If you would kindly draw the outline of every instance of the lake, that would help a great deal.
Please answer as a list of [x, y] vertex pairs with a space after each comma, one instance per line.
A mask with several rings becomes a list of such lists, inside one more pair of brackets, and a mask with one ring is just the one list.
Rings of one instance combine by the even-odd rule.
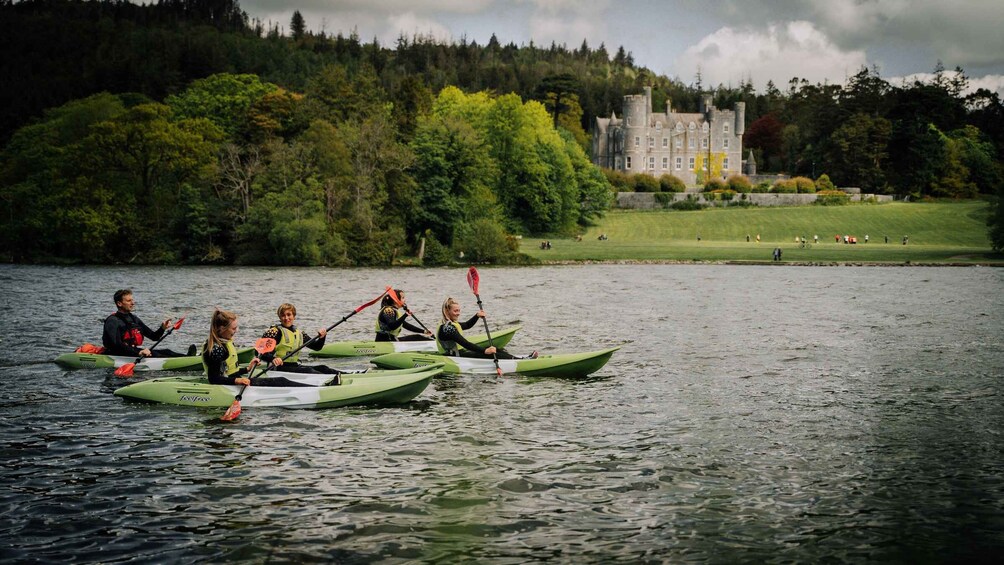
[[[1004, 551], [1004, 270], [991, 268], [608, 265], [481, 269], [480, 293], [492, 328], [523, 324], [507, 349], [515, 353], [581, 351], [621, 345], [607, 366], [584, 380], [459, 375], [437, 378], [423, 394], [403, 407], [304, 411], [246, 408], [237, 422], [219, 422], [220, 410], [127, 403], [110, 393], [124, 382], [106, 370], [65, 371], [49, 361], [86, 341], [100, 343], [101, 321], [114, 310], [112, 295], [118, 288], [134, 288], [137, 314], [149, 324], [184, 315], [186, 323], [162, 345], [179, 350], [205, 339], [212, 310], [217, 305], [241, 314], [238, 344], [250, 344], [272, 322], [280, 302], [295, 303], [300, 327], [313, 335], [392, 286], [406, 290], [409, 305], [426, 325], [436, 324], [444, 297], [459, 298], [466, 318], [478, 309], [462, 269], [378, 269], [62, 267], [4, 265], [0, 338], [6, 347], [0, 405], [0, 557], [5, 562], [410, 562], [573, 563], [988, 562]], [[333, 330], [328, 340], [371, 338], [376, 312], [372, 307]], [[360, 359], [336, 361], [337, 366], [366, 367]]]

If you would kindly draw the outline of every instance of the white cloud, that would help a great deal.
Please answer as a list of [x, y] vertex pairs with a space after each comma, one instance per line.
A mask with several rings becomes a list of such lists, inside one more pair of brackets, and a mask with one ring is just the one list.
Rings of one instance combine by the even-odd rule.
[[[453, 41], [453, 37], [449, 28], [433, 20], [417, 16], [414, 12], [407, 12], [400, 14], [392, 15], [388, 17], [389, 28], [395, 39], [399, 34], [409, 38], [417, 35], [424, 37], [433, 36], [437, 41], [448, 43]], [[384, 40], [389, 41], [388, 37], [384, 36]]]
[[[972, 78], [968, 78], [968, 86], [963, 93], [965, 95], [975, 93], [978, 89], [983, 88], [992, 92], [996, 92], [1000, 95], [1004, 96], [1004, 75], [987, 75], [982, 77]], [[934, 82], [936, 76], [932, 73], [914, 73], [905, 76], [888, 78], [887, 82], [896, 87], [911, 86], [914, 82], [918, 82], [926, 84]], [[956, 77], [955, 71], [946, 70], [943, 75], [944, 79], [949, 81]]]
[[540, 45], [547, 44], [553, 41], [559, 44], [565, 44], [571, 48], [577, 48], [583, 40], [597, 44], [596, 38], [606, 35], [604, 23], [607, 19], [605, 14], [609, 6], [608, 0], [599, 0], [584, 2], [577, 0], [521, 0], [535, 7], [530, 19], [530, 36]]
[[753, 79], [755, 88], [760, 89], [771, 79], [779, 89], [793, 77], [803, 78], [813, 82], [842, 82], [845, 77], [855, 74], [863, 66], [867, 66], [867, 59], [864, 52], [859, 50], [844, 51], [839, 48], [822, 32], [810, 22], [797, 21], [770, 25], [763, 29], [739, 29], [723, 27], [687, 49], [676, 60], [675, 68], [679, 78], [685, 82], [692, 82], [699, 68], [704, 86], [723, 84], [736, 86], [744, 80]]

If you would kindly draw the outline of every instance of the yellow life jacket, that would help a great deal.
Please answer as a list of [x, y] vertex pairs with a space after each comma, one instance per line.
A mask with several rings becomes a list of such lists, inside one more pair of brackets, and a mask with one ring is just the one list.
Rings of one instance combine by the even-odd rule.
[[277, 328], [280, 334], [275, 350], [275, 357], [282, 358], [287, 363], [296, 363], [300, 352], [298, 351], [288, 359], [285, 359], [285, 355], [301, 347], [303, 343], [303, 334], [301, 330], [297, 329], [294, 331], [279, 325]]
[[[239, 371], [237, 350], [232, 341], [220, 341], [226, 347], [228, 355], [225, 366], [224, 372], [227, 377]], [[204, 375], [208, 376], [209, 372], [205, 358], [203, 355], [202, 360]], [[203, 347], [204, 352], [208, 346], [208, 340]]]
[[[439, 336], [440, 333], [437, 329], [436, 339], [438, 344], [444, 351], [446, 355], [457, 356], [462, 348], [458, 342], [451, 340], [442, 340]], [[459, 322], [453, 321], [447, 323], [454, 326], [458, 335], [463, 335], [462, 327]], [[439, 327], [442, 328], [444, 324]]]
[[378, 315], [375, 326], [375, 330], [377, 334], [386, 334], [397, 338], [401, 332], [402, 326], [400, 325], [396, 328], [392, 330], [387, 330], [382, 327], [380, 315], [388, 310], [394, 311], [397, 319], [399, 319], [406, 314], [405, 313], [390, 306], [387, 306]]

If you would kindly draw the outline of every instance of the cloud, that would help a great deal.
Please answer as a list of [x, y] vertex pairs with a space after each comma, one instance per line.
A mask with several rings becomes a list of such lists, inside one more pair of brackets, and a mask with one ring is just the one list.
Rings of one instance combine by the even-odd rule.
[[[1004, 96], [1004, 75], [987, 75], [976, 78], [968, 78], [967, 82], [968, 86], [963, 92], [963, 95], [971, 94], [982, 88], [998, 94]], [[886, 79], [889, 84], [896, 87], [908, 87], [917, 82], [928, 84], [935, 81], [935, 75], [932, 73], [914, 73], [908, 75]], [[943, 76], [944, 80], [950, 81], [956, 77], [957, 73], [953, 71], [946, 70]]]
[[449, 28], [431, 19], [423, 18], [418, 16], [413, 12], [406, 12], [401, 14], [391, 15], [388, 18], [388, 24], [395, 35], [403, 35], [410, 38], [416, 35], [428, 38], [430, 36], [441, 42], [448, 43], [453, 41], [453, 37]]
[[699, 70], [704, 86], [714, 86], [721, 84], [737, 86], [741, 82], [752, 79], [755, 88], [760, 89], [771, 79], [779, 89], [793, 77], [803, 78], [813, 82], [842, 82], [843, 78], [854, 74], [863, 66], [867, 66], [867, 59], [864, 52], [859, 50], [842, 50], [811, 22], [796, 21], [783, 24], [770, 25], [763, 29], [723, 27], [686, 49], [674, 62], [678, 77], [685, 82], [692, 82]]
[[596, 38], [606, 36], [604, 15], [609, 7], [609, 0], [597, 0], [584, 2], [577, 0], [519, 0], [533, 6], [533, 12], [530, 18], [530, 37], [539, 44], [554, 42], [576, 48], [585, 40], [592, 44], [599, 44]]
[[[824, 31], [833, 43], [844, 50], [857, 49], [868, 50], [893, 48], [914, 50], [917, 57], [928, 57], [927, 66], [932, 69], [937, 60], [942, 60], [947, 66], [986, 67], [1004, 64], [1004, 35], [1000, 31], [1000, 25], [1004, 20], [1004, 2], [996, 0], [846, 0], [730, 0], [707, 6], [731, 25], [765, 26], [778, 21], [778, 15], [783, 14], [785, 19], [811, 21]], [[680, 0], [691, 4], [695, 0]]]

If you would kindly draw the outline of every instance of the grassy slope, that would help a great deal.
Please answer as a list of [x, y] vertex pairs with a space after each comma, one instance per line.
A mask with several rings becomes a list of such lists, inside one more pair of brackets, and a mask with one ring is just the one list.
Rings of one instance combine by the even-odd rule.
[[[625, 260], [770, 261], [773, 247], [781, 246], [784, 261], [837, 262], [913, 262], [1004, 263], [1001, 256], [991, 256], [986, 224], [988, 204], [979, 200], [955, 203], [896, 203], [873, 205], [734, 208], [717, 208], [690, 212], [613, 210], [585, 233], [580, 243], [569, 238], [552, 240], [552, 250], [539, 250], [539, 240], [524, 240], [521, 251], [544, 261]], [[854, 245], [834, 244], [835, 234], [856, 236], [861, 243], [867, 233], [871, 243]], [[802, 250], [793, 239], [803, 234], [810, 243], [817, 234], [821, 243]], [[597, 241], [599, 233], [607, 233], [609, 241]], [[909, 245], [901, 245], [903, 235], [909, 235]], [[755, 244], [756, 234], [761, 235], [761, 243]], [[747, 233], [753, 241], [746, 243]], [[883, 243], [888, 234], [889, 244]]]

